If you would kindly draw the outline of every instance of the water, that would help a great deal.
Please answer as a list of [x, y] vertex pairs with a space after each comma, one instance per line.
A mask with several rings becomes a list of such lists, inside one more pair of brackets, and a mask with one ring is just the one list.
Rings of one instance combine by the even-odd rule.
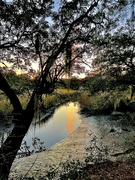
[[24, 141], [22, 142], [26, 141], [27, 145], [30, 146], [30, 150], [34, 148], [33, 147], [32, 143], [33, 143], [32, 139], [33, 139], [36, 137], [42, 142], [46, 149], [52, 146], [58, 142], [69, 136], [73, 131], [75, 131], [80, 124], [81, 122], [81, 116], [78, 112], [80, 109], [79, 105], [80, 104], [71, 102], [61, 106], [57, 109], [56, 109], [52, 117], [50, 118], [45, 122], [35, 125], [37, 126], [31, 125], [28, 132], [24, 138]]
[[[134, 136], [135, 130], [135, 126], [132, 121], [125, 116], [93, 116], [85, 117], [78, 113], [80, 109], [79, 104], [70, 102], [65, 105], [60, 106], [58, 109], [57, 108], [51, 118], [44, 122], [40, 122], [40, 125], [39, 123], [35, 126], [32, 124], [29, 129], [29, 130], [23, 140], [24, 145], [20, 146], [24, 148], [20, 151], [22, 152], [26, 152], [31, 151], [29, 152], [33, 153], [32, 150], [36, 151], [39, 150], [39, 145], [46, 148], [47, 149], [69, 136], [73, 131], [75, 131], [80, 124], [82, 120], [83, 117], [85, 120], [89, 125], [91, 129], [92, 134], [92, 138], [95, 137], [94, 143], [96, 148], [101, 149], [105, 149], [102, 147], [107, 147], [108, 149], [108, 153], [111, 158], [114, 158], [113, 154], [117, 154], [123, 152], [124, 152], [129, 149], [133, 149], [134, 147], [134, 143], [135, 139]], [[0, 125], [0, 142], [3, 142], [7, 135], [8, 135], [7, 131], [11, 131], [12, 127], [10, 125], [6, 130], [4, 125]], [[135, 149], [133, 152], [135, 157]], [[23, 154], [22, 154], [18, 154], [21, 156], [22, 158]], [[97, 153], [95, 150], [93, 152]], [[37, 123], [38, 119], [36, 119]], [[29, 146], [28, 148], [26, 147]]]

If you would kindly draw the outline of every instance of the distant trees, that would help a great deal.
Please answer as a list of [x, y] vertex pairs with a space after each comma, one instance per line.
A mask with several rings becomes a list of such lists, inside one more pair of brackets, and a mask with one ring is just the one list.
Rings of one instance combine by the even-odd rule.
[[[127, 18], [124, 22], [123, 21], [124, 25], [123, 27], [121, 23], [115, 30], [110, 33], [105, 34], [99, 37], [98, 42], [96, 47], [97, 49], [96, 57], [93, 63], [95, 66], [99, 68], [101, 73], [104, 75], [110, 76], [114, 78], [119, 84], [123, 84], [134, 85], [135, 83], [135, 33], [135, 22], [133, 17], [131, 13], [131, 16], [127, 17], [128, 19]], [[130, 15], [131, 9], [131, 8], [127, 7], [130, 9], [126, 9]]]
[[8, 71], [10, 72], [4, 73], [5, 78], [8, 82], [11, 87], [15, 92], [17, 94], [27, 93], [28, 90], [33, 90], [35, 86], [35, 80], [31, 80], [29, 76], [25, 74], [26, 75], [21, 74], [23, 75], [17, 75], [11, 71]]
[[[123, 4], [118, 0], [112, 2], [108, 1], [97, 0], [87, 1], [89, 0], [81, 1], [80, 0], [74, 1], [69, 1], [61, 0], [59, 6], [59, 11], [54, 11], [53, 7], [54, 1], [50, 0], [42, 1], [34, 0], [36, 1], [22, 1], [16, 0], [8, 2], [1, 0], [0, 3], [1, 10], [0, 17], [0, 61], [4, 66], [5, 62], [9, 62], [11, 66], [12, 70], [14, 70], [18, 67], [23, 70], [27, 70], [31, 69], [32, 64], [35, 60], [40, 65], [39, 73], [34, 90], [31, 94], [29, 101], [25, 109], [23, 109], [15, 91], [11, 87], [9, 83], [2, 72], [2, 66], [0, 73], [0, 88], [6, 95], [9, 99], [13, 107], [13, 113], [15, 126], [10, 134], [0, 148], [0, 179], [8, 179], [8, 177], [12, 163], [20, 147], [22, 140], [26, 133], [32, 121], [35, 111], [35, 107], [41, 99], [43, 94], [54, 91], [55, 83], [62, 74], [72, 65], [76, 64], [75, 61], [77, 57], [81, 58], [84, 53], [92, 55], [93, 45], [96, 36], [103, 33], [101, 32], [111, 23], [110, 18], [116, 10], [117, 7], [118, 11]], [[76, 58], [69, 57], [67, 60], [63, 58], [65, 54], [68, 43], [82, 44], [82, 48], [79, 48], [76, 52]], [[129, 2], [124, 0], [123, 2]]]

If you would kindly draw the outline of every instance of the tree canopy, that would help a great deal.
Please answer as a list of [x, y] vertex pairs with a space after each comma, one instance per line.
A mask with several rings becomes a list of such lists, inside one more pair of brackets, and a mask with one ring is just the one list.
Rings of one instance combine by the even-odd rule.
[[[107, 32], [100, 36], [100, 38], [98, 35], [97, 41], [95, 44], [96, 51], [95, 54], [96, 59], [95, 57], [94, 63], [93, 61], [94, 66], [98, 67], [102, 73], [102, 74], [107, 75], [109, 75], [117, 79], [119, 82], [129, 84], [134, 84], [135, 74], [135, 31], [134, 10], [135, 6], [132, 1], [126, 7], [126, 11], [130, 14], [129, 15], [125, 17], [127, 18], [120, 23], [119, 23], [117, 27], [110, 32]], [[120, 13], [123, 13], [123, 9], [122, 12]]]
[[[125, 7], [130, 3], [134, 4], [128, 0], [114, 0], [113, 2], [108, 0], [74, 0], [70, 1], [64, 0], [60, 0], [58, 10], [55, 10], [53, 0], [33, 0], [17, 0], [9, 1], [1, 0], [0, 3], [1, 10], [0, 15], [0, 63], [4, 65], [9, 62], [13, 71], [18, 67], [23, 70], [27, 70], [31, 69], [32, 64], [35, 60], [39, 65], [39, 75], [33, 91], [30, 98], [26, 109], [22, 109], [22, 106], [18, 98], [16, 93], [5, 78], [2, 72], [2, 66], [1, 64], [0, 79], [0, 89], [6, 94], [14, 108], [13, 113], [15, 121], [15, 126], [12, 131], [3, 144], [0, 149], [0, 175], [1, 179], [7, 178], [13, 161], [24, 137], [32, 121], [35, 111], [35, 107], [41, 99], [42, 94], [54, 91], [54, 85], [58, 78], [64, 73], [68, 73], [72, 70], [80, 70], [82, 63], [88, 64], [84, 57], [88, 60], [96, 51], [105, 53], [106, 47], [110, 45], [104, 46], [104, 50], [97, 48], [99, 46], [94, 47], [96, 42], [100, 39], [101, 36], [108, 37], [104, 35], [109, 31], [112, 31], [116, 26], [118, 17], [116, 14], [120, 12]], [[107, 43], [96, 43], [100, 46]], [[130, 47], [127, 42], [126, 50]], [[120, 60], [117, 56], [117, 62]], [[122, 45], [117, 41], [114, 41], [119, 43], [118, 45]], [[130, 61], [128, 57], [126, 61]], [[134, 62], [132, 60], [129, 65]], [[111, 46], [113, 48], [113, 42]]]
[[[49, 70], [52, 75], [57, 77], [65, 70], [64, 66], [70, 66], [74, 65], [78, 68], [82, 62], [86, 63], [83, 55], [82, 59], [82, 53], [87, 52], [87, 56], [91, 56], [92, 52], [92, 46], [94, 37], [106, 29], [106, 26], [111, 24], [111, 17], [116, 10], [117, 6], [120, 10], [121, 5], [121, 1], [114, 1], [113, 5], [108, 1], [101, 1], [97, 0], [93, 1], [65, 1], [63, 0], [59, 2], [59, 10], [53, 9], [54, 3], [53, 1], [13, 1], [9, 2], [1, 1], [2, 12], [0, 16], [1, 22], [1, 39], [0, 50], [2, 48], [0, 61], [3, 63], [6, 61], [12, 63], [12, 68], [20, 67], [24, 70], [30, 68], [33, 61], [38, 61], [38, 64], [40, 64], [40, 70], [44, 71], [47, 67], [46, 66], [52, 57], [55, 59], [55, 63], [50, 64]], [[72, 60], [75, 59], [72, 63], [67, 61], [69, 61], [69, 57], [64, 59], [63, 57], [65, 52], [68, 48], [70, 43], [72, 50]]]

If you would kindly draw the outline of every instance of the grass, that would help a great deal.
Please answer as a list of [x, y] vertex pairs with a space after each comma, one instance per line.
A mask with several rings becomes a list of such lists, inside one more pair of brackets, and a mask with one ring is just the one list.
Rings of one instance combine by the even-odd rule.
[[50, 94], [48, 95], [44, 95], [42, 96], [43, 102], [45, 107], [47, 108], [51, 106], [58, 101], [58, 96], [54, 94]]
[[113, 104], [113, 100], [111, 98], [109, 93], [107, 92], [101, 93], [103, 94], [97, 94], [92, 96], [88, 96], [90, 95], [86, 92], [85, 92], [81, 94], [80, 102], [82, 109], [88, 110], [90, 114], [98, 114], [102, 113], [108, 109], [112, 108]]
[[[110, 112], [111, 111], [116, 110], [119, 105], [121, 100], [125, 101], [126, 103], [128, 98], [129, 100], [131, 96], [131, 92], [130, 88], [124, 91], [120, 91], [119, 89], [113, 90], [114, 91], [96, 93], [95, 95], [90, 95], [88, 91], [85, 91], [80, 93], [74, 90], [70, 89], [65, 89], [59, 88], [54, 91], [54, 93], [47, 95], [42, 95], [43, 103], [46, 109], [54, 105], [58, 102], [61, 103], [61, 104], [70, 100], [71, 101], [79, 101], [81, 105], [82, 109], [86, 109], [87, 110], [92, 114], [98, 114], [106, 112], [104, 111], [108, 111], [109, 114]], [[1, 94], [0, 97], [0, 112], [5, 113], [10, 113], [13, 109], [11, 104], [7, 98], [4, 94]], [[29, 99], [29, 98], [28, 94], [21, 94], [23, 95], [19, 95], [18, 97], [22, 105], [22, 108], [25, 109], [28, 103]], [[39, 110], [42, 104], [40, 100], [37, 100], [37, 105]], [[133, 98], [134, 101], [135, 97], [135, 95]]]
[[56, 90], [57, 93], [66, 94], [72, 95], [72, 94], [76, 93], [76, 91], [71, 89], [64, 89], [60, 88]]
[[18, 96], [19, 99], [23, 109], [25, 109], [28, 103], [30, 96], [29, 98], [28, 94], [22, 94]]
[[[77, 92], [74, 90], [68, 89], [70, 90], [66, 89], [58, 89], [57, 89], [55, 94], [55, 92], [52, 94], [46, 95], [42, 95], [42, 97], [45, 107], [49, 107], [53, 105], [55, 103], [59, 101], [63, 101], [61, 100], [64, 99], [63, 100], [69, 96], [74, 94], [75, 93]], [[3, 113], [11, 113], [13, 110], [13, 108], [8, 98], [2, 93], [0, 95], [0, 112]], [[30, 98], [28, 94], [20, 94], [22, 95], [18, 95], [18, 97], [19, 99], [23, 109], [25, 109], [27, 105]], [[37, 102], [39, 105], [40, 107], [40, 101], [37, 101]], [[62, 96], [64, 97], [62, 98], [59, 97]]]
[[9, 100], [6, 96], [7, 95], [1, 94], [0, 95], [0, 111], [3, 115], [4, 114], [11, 112], [13, 109], [13, 108]]
[[[130, 99], [131, 95], [130, 93], [130, 89], [124, 90], [126, 91], [121, 91], [118, 89], [112, 91], [106, 92], [108, 91], [97, 93], [96, 94], [91, 96], [88, 91], [83, 92], [80, 97], [80, 102], [82, 109], [87, 110], [91, 113], [90, 114], [101, 114], [105, 112], [109, 113], [114, 110], [118, 110], [116, 109], [120, 106], [120, 102], [121, 100], [127, 104]], [[133, 99], [135, 98], [134, 96]]]

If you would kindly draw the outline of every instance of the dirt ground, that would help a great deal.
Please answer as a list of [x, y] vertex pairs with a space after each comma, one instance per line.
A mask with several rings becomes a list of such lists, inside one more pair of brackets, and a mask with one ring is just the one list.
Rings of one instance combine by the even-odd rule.
[[133, 160], [128, 160], [124, 162], [112, 162], [108, 161], [108, 162], [95, 165], [90, 165], [86, 167], [84, 171], [85, 171], [85, 175], [82, 177], [80, 178], [83, 180], [135, 180], [135, 159]]

